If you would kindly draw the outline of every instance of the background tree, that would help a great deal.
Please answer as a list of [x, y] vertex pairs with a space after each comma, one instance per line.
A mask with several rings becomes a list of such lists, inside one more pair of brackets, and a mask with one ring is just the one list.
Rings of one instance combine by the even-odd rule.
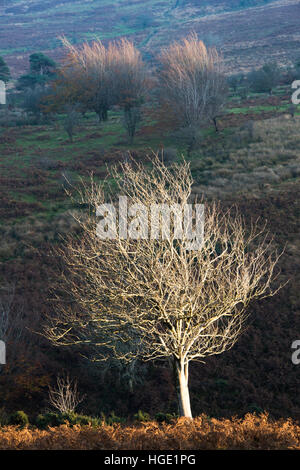
[[44, 76], [53, 76], [54, 72], [53, 72], [56, 66], [55, 62], [53, 60], [42, 53], [35, 53], [30, 55], [29, 61], [30, 65], [30, 72], [34, 74], [38, 74]]
[[[123, 361], [131, 361], [139, 357], [145, 360], [163, 359], [168, 360], [176, 378], [180, 415], [192, 417], [188, 388], [189, 362], [196, 360], [203, 362], [207, 356], [221, 353], [234, 345], [242, 331], [250, 301], [275, 294], [270, 285], [274, 275], [274, 269], [278, 258], [271, 249], [271, 244], [258, 228], [256, 224], [252, 224], [248, 233], [241, 217], [229, 212], [223, 213], [217, 204], [205, 205], [204, 241], [196, 250], [186, 250], [187, 237], [179, 240], [173, 229], [167, 238], [165, 227], [154, 240], [147, 236], [141, 225], [141, 220], [148, 220], [140, 205], [141, 203], [149, 210], [153, 204], [163, 203], [175, 210], [170, 224], [178, 229], [177, 221], [191, 195], [192, 177], [187, 163], [167, 167], [155, 156], [150, 172], [140, 165], [129, 162], [120, 165], [120, 170], [112, 171], [111, 176], [115, 178], [118, 193], [128, 197], [131, 204], [135, 204], [130, 210], [133, 217], [130, 221], [131, 237], [125, 238], [118, 231], [108, 238], [99, 238], [96, 233], [95, 214], [96, 208], [106, 200], [102, 186], [93, 182], [79, 193], [81, 202], [91, 208], [77, 219], [82, 229], [78, 237], [67, 237], [64, 248], [60, 249], [58, 254], [64, 265], [56, 290], [56, 312], [50, 315], [45, 330], [46, 337], [56, 345], [68, 345], [83, 344], [91, 347], [90, 360], [105, 360], [110, 353]], [[152, 219], [151, 230], [160, 230], [160, 217]]]
[[114, 91], [116, 102], [123, 110], [124, 114], [124, 125], [129, 137], [131, 144], [133, 141], [136, 128], [142, 117], [141, 107], [143, 103], [146, 92], [150, 84], [150, 80], [147, 76], [146, 67], [142, 59], [140, 52], [134, 47], [133, 43], [125, 39], [116, 43], [110, 44], [109, 48], [112, 58], [112, 71], [114, 87]]
[[146, 85], [146, 76], [145, 67], [140, 53], [131, 42], [125, 39], [115, 42], [110, 42], [106, 48], [101, 41], [95, 41], [91, 45], [85, 44], [80, 48], [75, 48], [63, 37], [63, 43], [67, 50], [67, 54], [60, 75], [61, 91], [69, 90], [68, 94], [72, 93], [73, 99], [80, 103], [84, 104], [86, 108], [93, 110], [98, 116], [100, 122], [107, 120], [109, 109], [114, 105], [118, 105], [124, 110], [124, 125], [132, 142], [137, 125], [141, 118], [140, 108], [142, 103]]
[[5, 82], [6, 84], [11, 78], [11, 76], [9, 68], [3, 57], [0, 57], [0, 80]]
[[47, 91], [43, 85], [37, 85], [33, 88], [29, 88], [23, 91], [23, 101], [22, 105], [27, 114], [32, 114], [37, 121], [40, 120], [45, 108], [45, 101], [47, 97]]
[[62, 71], [62, 77], [68, 88], [69, 84], [81, 103], [85, 103], [87, 107], [95, 112], [99, 118], [99, 122], [107, 120], [107, 115], [108, 111], [114, 103], [113, 80], [111, 65], [111, 56], [101, 41], [95, 41], [90, 45], [86, 43], [79, 48], [74, 47], [66, 38], [61, 39], [66, 49], [67, 53]]
[[83, 80], [82, 75], [78, 69], [63, 62], [63, 65], [58, 70], [56, 79], [51, 84], [47, 97], [47, 103], [45, 107], [46, 112], [51, 113], [65, 113], [66, 108], [75, 107], [78, 112], [85, 113], [89, 108], [86, 94], [87, 90], [86, 84]]
[[140, 122], [142, 118], [142, 116], [140, 106], [128, 106], [128, 108], [125, 108], [124, 111], [123, 123], [129, 137], [129, 141], [131, 145], [133, 142], [137, 127]]
[[72, 144], [74, 134], [75, 126], [78, 124], [79, 120], [79, 116], [78, 107], [75, 105], [70, 104], [65, 106], [65, 113], [66, 115], [64, 121], [64, 128], [67, 133], [69, 137], [69, 140]]
[[197, 34], [192, 34], [181, 43], [176, 42], [162, 51], [159, 61], [161, 65], [160, 76], [161, 102], [177, 117], [178, 127], [188, 127], [195, 130], [208, 121], [214, 121], [225, 104], [227, 93], [227, 85], [226, 80], [222, 72], [221, 60], [216, 50], [212, 48], [208, 50], [202, 41], [198, 40]]
[[279, 82], [281, 76], [281, 72], [278, 66], [275, 62], [271, 62], [266, 64], [258, 70], [253, 70], [248, 76], [248, 80], [251, 90], [258, 93], [265, 92], [272, 93], [273, 88], [277, 86]]
[[16, 88], [21, 91], [29, 88], [33, 88], [37, 85], [45, 85], [55, 78], [56, 74], [56, 65], [54, 61], [48, 57], [41, 53], [35, 53], [29, 56], [29, 62], [30, 68], [28, 73], [21, 76], [18, 80]]
[[242, 84], [244, 80], [244, 75], [241, 73], [237, 73], [239, 74], [235, 74], [231, 75], [227, 78], [228, 84], [232, 89], [234, 92], [235, 93], [240, 85]]

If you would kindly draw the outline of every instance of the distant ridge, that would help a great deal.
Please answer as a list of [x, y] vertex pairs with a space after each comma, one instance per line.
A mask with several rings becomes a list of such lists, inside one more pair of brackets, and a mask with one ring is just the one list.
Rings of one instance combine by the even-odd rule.
[[195, 0], [84, 0], [2, 0], [0, 6], [0, 55], [4, 56], [11, 67], [14, 77], [24, 71], [27, 66], [28, 55], [33, 52], [42, 51], [56, 59], [61, 53], [58, 37], [64, 33], [73, 43], [79, 43], [96, 38], [106, 41], [115, 38], [127, 36], [131, 38], [142, 50], [146, 57], [150, 58], [155, 55], [158, 48], [195, 30], [208, 45], [214, 45], [222, 51], [229, 71], [249, 69], [271, 59], [275, 59], [282, 63], [288, 63], [300, 55], [300, 0], [211, 0], [207, 1]]

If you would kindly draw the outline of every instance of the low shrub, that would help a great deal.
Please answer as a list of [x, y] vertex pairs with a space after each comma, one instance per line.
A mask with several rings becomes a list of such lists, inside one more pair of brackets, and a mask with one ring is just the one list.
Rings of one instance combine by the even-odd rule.
[[23, 411], [17, 411], [10, 416], [9, 420], [9, 424], [13, 425], [24, 426], [28, 425], [29, 423], [29, 419], [27, 414]]
[[40, 429], [45, 429], [48, 427], [56, 427], [65, 424], [69, 424], [70, 426], [79, 425], [83, 426], [84, 425], [100, 426], [104, 422], [100, 418], [96, 418], [88, 416], [78, 414], [74, 413], [59, 413], [50, 412], [38, 415], [35, 422], [36, 426]]
[[147, 422], [151, 421], [151, 419], [149, 413], [139, 410], [134, 416], [134, 419], [139, 422]]
[[102, 425], [103, 421], [101, 418], [87, 416], [74, 413], [70, 413], [62, 415], [68, 424], [73, 425], [80, 425], [82, 426], [87, 425], [91, 425], [96, 427]]
[[52, 412], [48, 412], [48, 413], [38, 415], [35, 422], [36, 426], [41, 429], [44, 429], [48, 427], [53, 427], [61, 425], [66, 423], [66, 421], [61, 414]]

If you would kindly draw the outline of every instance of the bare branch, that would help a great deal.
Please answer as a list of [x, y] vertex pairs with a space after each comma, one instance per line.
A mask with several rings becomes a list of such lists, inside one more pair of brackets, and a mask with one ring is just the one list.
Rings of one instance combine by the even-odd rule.
[[72, 381], [68, 375], [64, 376], [57, 376], [57, 384], [56, 388], [49, 387], [49, 401], [51, 405], [61, 413], [70, 413], [74, 412], [79, 404], [84, 400], [84, 396], [81, 396], [78, 391], [78, 385], [76, 380]]

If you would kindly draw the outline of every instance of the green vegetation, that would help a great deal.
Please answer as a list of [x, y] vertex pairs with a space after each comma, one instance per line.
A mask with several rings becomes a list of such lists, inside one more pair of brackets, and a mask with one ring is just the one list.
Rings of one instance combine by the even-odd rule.
[[28, 415], [23, 411], [17, 411], [10, 416], [9, 424], [13, 425], [24, 426], [28, 425], [29, 423]]

